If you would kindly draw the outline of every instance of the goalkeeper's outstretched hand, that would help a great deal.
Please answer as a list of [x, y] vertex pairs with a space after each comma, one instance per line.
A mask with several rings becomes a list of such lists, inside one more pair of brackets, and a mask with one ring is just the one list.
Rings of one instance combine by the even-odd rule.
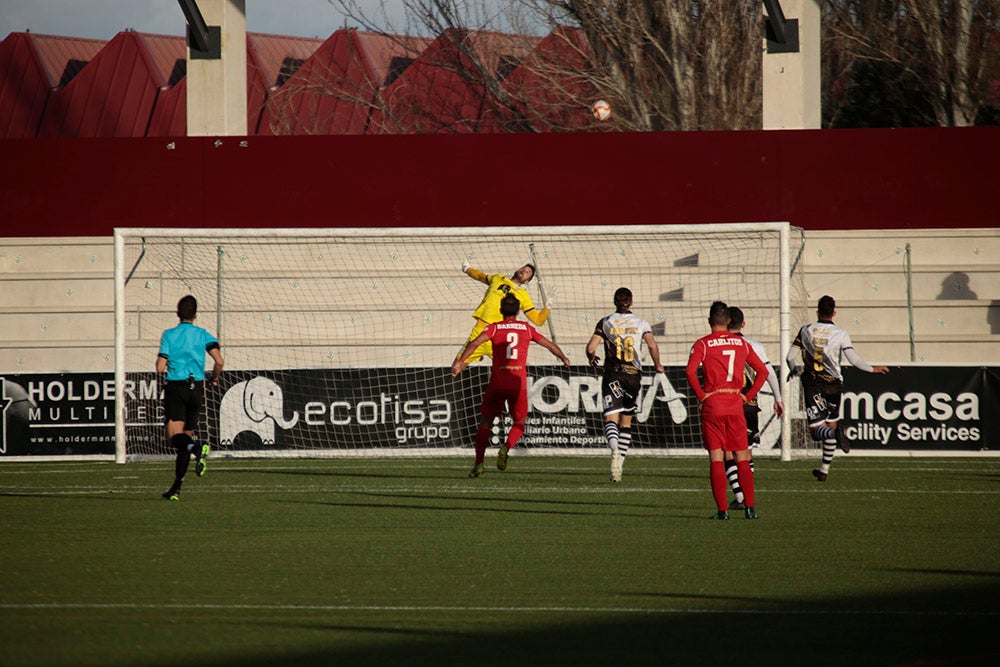
[[461, 265], [461, 269], [463, 273], [468, 273], [468, 271], [471, 267], [471, 265], [468, 259], [464, 259]]
[[546, 292], [545, 307], [549, 308], [551, 309], [555, 301], [559, 297], [559, 292], [557, 288], [553, 288]]

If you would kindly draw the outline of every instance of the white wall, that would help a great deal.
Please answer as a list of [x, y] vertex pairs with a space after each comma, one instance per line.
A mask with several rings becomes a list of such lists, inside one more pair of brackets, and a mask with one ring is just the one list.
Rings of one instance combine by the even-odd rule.
[[[963, 365], [1000, 362], [1000, 228], [945, 230], [825, 231], [806, 233], [806, 246], [798, 259], [804, 271], [809, 310], [804, 317], [812, 318], [814, 303], [825, 293], [838, 299], [838, 323], [850, 331], [861, 356], [873, 363], [909, 363], [911, 358], [910, 312], [907, 307], [906, 247], [909, 243], [912, 266], [909, 282], [912, 304], [914, 361]], [[0, 334], [0, 374], [47, 372], [113, 372], [113, 240], [101, 237], [0, 239]], [[701, 317], [704, 304], [698, 304], [691, 315]], [[465, 311], [461, 328], [469, 324]], [[456, 349], [461, 340], [447, 342]], [[805, 322], [793, 321], [793, 328]]]

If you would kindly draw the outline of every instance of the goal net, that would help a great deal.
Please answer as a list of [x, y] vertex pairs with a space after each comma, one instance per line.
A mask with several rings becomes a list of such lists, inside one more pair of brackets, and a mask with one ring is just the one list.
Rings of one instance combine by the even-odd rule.
[[[159, 382], [154, 370], [161, 332], [177, 324], [176, 303], [187, 293], [199, 299], [197, 323], [219, 337], [226, 366], [218, 388], [207, 387], [199, 434], [220, 456], [377, 456], [470, 454], [490, 365], [488, 357], [452, 379], [449, 367], [468, 337], [486, 286], [461, 271], [463, 260], [484, 273], [509, 275], [528, 262], [538, 267], [529, 288], [536, 307], [551, 306], [551, 318], [539, 330], [562, 347], [574, 364], [567, 370], [543, 348], [533, 345], [529, 359], [529, 418], [517, 453], [608, 453], [603, 439], [599, 372], [587, 366], [584, 350], [598, 320], [613, 311], [612, 296], [617, 287], [628, 286], [634, 294], [633, 311], [651, 323], [667, 373], [653, 376], [648, 357], [630, 453], [658, 456], [702, 453], [696, 401], [683, 374], [692, 341], [708, 333], [708, 306], [717, 298], [744, 309], [748, 336], [762, 341], [778, 368], [790, 340], [789, 325], [804, 315], [804, 292], [794, 260], [802, 244], [801, 233], [784, 223], [675, 226], [413, 229], [119, 229], [115, 231], [116, 435], [118, 460], [170, 455], [164, 436]], [[773, 399], [766, 387], [762, 397], [762, 453], [788, 453], [788, 428], [770, 416]], [[494, 443], [504, 437], [505, 423], [493, 428]]]

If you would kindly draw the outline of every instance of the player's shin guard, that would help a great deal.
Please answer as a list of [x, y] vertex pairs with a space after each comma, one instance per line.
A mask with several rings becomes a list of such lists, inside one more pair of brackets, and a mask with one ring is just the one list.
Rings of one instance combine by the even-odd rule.
[[739, 483], [742, 488], [744, 496], [744, 504], [748, 507], [754, 507], [755, 503], [755, 490], [754, 475], [751, 469], [749, 460], [736, 462], [738, 474]]
[[726, 480], [725, 469], [723, 461], [710, 461], [710, 479], [713, 496], [719, 512], [723, 512], [728, 511], [727, 500], [726, 502], [728, 485]]
[[515, 447], [524, 433], [525, 427], [525, 422], [521, 421], [522, 422], [514, 422], [509, 430], [507, 438], [507, 448], [511, 449]]

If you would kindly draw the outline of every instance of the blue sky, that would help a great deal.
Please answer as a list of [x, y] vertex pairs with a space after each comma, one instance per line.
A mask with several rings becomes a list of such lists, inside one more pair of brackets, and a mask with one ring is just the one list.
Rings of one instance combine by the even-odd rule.
[[[0, 41], [12, 32], [31, 31], [35, 33], [98, 39], [109, 39], [119, 32], [128, 28], [147, 33], [170, 35], [183, 35], [185, 30], [184, 17], [177, 0], [0, 0]], [[325, 38], [345, 24], [345, 18], [326, 0], [246, 0], [247, 31], [296, 36]], [[374, 8], [378, 6], [378, 0], [370, 0], [367, 4]], [[392, 0], [388, 6], [398, 6], [398, 0]]]

